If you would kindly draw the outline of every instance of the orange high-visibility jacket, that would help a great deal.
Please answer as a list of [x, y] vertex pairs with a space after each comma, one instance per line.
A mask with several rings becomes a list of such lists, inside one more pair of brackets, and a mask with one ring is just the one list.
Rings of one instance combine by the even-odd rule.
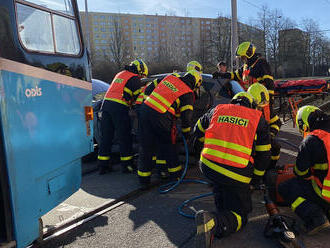
[[242, 106], [230, 104], [218, 105], [215, 110], [211, 120], [209, 128], [205, 132], [205, 136], [204, 147], [202, 151], [202, 156], [210, 160], [218, 163], [240, 168], [245, 168], [249, 162], [253, 163], [252, 152], [253, 144], [258, 124], [262, 113], [259, 111], [247, 108]]
[[105, 95], [104, 99], [107, 100], [114, 101], [124, 105], [128, 106], [131, 104], [125, 100], [123, 96], [124, 94], [124, 89], [129, 79], [133, 77], [134, 76], [139, 76], [136, 74], [125, 70], [118, 73], [117, 73], [110, 86]]
[[323, 183], [320, 182], [319, 178], [315, 177], [313, 177], [314, 183], [315, 181], [318, 187], [318, 188], [313, 185], [315, 187], [313, 187], [317, 194], [321, 197], [329, 202], [330, 202], [330, 170], [329, 166], [330, 162], [330, 133], [323, 130], [318, 129], [313, 131], [309, 133], [309, 135], [313, 135], [318, 137], [318, 138], [322, 140], [325, 146], [327, 154], [328, 166], [328, 171], [327, 175], [324, 179]]
[[193, 91], [183, 82], [177, 77], [172, 75], [168, 75], [163, 79], [153, 91], [150, 96], [146, 98], [145, 103], [147, 105], [155, 110], [160, 113], [170, 112], [171, 114], [176, 115], [175, 110], [171, 106], [177, 98], [178, 99], [181, 95], [188, 93], [193, 93]]

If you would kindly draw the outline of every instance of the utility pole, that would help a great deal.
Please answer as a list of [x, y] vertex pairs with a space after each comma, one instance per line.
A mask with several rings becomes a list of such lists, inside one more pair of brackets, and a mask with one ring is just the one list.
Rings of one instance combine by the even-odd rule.
[[237, 1], [235, 0], [231, 0], [232, 17], [231, 20], [231, 66], [232, 70], [236, 69], [238, 65], [238, 59], [237, 61], [236, 56], [235, 52], [238, 45], [238, 38], [237, 19]]
[[85, 0], [85, 23], [86, 35], [87, 47], [89, 54], [90, 52], [90, 42], [89, 27], [89, 16], [88, 9], [87, 0]]

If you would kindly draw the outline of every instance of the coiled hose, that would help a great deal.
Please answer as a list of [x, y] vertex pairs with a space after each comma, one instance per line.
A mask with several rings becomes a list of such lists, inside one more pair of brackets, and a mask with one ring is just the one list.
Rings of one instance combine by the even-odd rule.
[[[189, 160], [189, 152], [187, 142], [180, 129], [179, 128], [179, 132], [181, 135], [183, 140], [185, 152], [185, 163], [184, 170], [179, 180], [170, 182], [166, 184], [160, 186], [158, 190], [160, 194], [165, 194], [173, 190], [179, 185], [182, 183], [198, 183], [206, 185], [209, 185], [210, 183], [206, 181], [197, 179], [184, 179], [185, 176], [188, 168]], [[178, 213], [183, 216], [188, 218], [195, 219], [194, 215], [188, 214], [183, 211], [183, 208], [189, 203], [195, 200], [205, 197], [213, 195], [212, 191], [209, 193], [203, 194], [184, 201], [178, 208]]]

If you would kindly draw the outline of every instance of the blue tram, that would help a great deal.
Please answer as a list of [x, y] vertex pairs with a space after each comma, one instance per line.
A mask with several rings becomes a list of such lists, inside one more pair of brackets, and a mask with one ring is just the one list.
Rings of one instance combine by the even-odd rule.
[[40, 236], [41, 226], [39, 218], [79, 189], [81, 180], [81, 157], [93, 151], [92, 106], [90, 64], [87, 51], [83, 41], [78, 9], [76, 0], [0, 0], [0, 111], [1, 115], [0, 124], [0, 247], [24, 247], [30, 244]]

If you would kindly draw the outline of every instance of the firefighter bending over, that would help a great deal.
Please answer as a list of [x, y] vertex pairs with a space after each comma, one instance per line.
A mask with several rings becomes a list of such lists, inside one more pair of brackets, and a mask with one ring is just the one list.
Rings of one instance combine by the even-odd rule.
[[195, 70], [190, 70], [182, 77], [177, 77], [173, 75], [169, 75], [162, 80], [142, 104], [140, 114], [140, 151], [138, 167], [138, 174], [141, 188], [147, 188], [150, 183], [152, 164], [152, 156], [156, 154], [166, 161], [169, 173], [172, 178], [179, 178], [182, 172], [182, 167], [179, 163], [176, 147], [176, 116], [180, 116], [183, 135], [188, 138], [191, 132], [192, 118], [194, 98], [194, 91], [200, 87], [202, 80], [201, 74]]

